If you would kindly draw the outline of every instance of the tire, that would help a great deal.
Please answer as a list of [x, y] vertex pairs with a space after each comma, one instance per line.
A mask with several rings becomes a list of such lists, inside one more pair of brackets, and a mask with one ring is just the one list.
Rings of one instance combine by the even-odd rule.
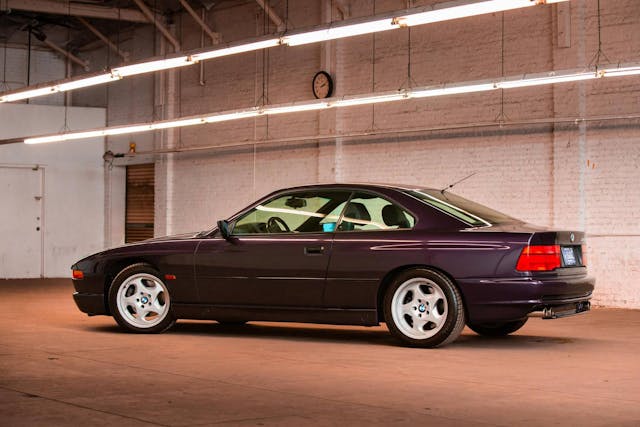
[[161, 274], [148, 264], [138, 263], [124, 268], [115, 278], [110, 286], [108, 299], [110, 310], [114, 318], [121, 327], [130, 332], [141, 333], [159, 333], [165, 331], [176, 322], [171, 312], [169, 291], [165, 283], [160, 279]]
[[416, 268], [399, 273], [386, 291], [384, 298], [384, 315], [388, 330], [406, 346], [432, 348], [449, 344], [459, 337], [465, 325], [465, 312], [461, 294], [452, 281], [444, 275], [436, 271], [424, 268]]
[[469, 323], [467, 326], [479, 335], [496, 337], [501, 336], [505, 336], [517, 331], [524, 326], [528, 319], [527, 317], [518, 320], [506, 322], [500, 322], [480, 324], [473, 324]]

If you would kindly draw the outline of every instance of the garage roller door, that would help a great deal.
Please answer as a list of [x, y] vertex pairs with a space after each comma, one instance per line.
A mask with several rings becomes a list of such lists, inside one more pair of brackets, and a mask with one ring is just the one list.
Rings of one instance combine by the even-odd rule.
[[126, 181], [126, 215], [125, 238], [126, 243], [134, 242], [152, 238], [154, 233], [154, 164], [137, 165], [127, 166]]

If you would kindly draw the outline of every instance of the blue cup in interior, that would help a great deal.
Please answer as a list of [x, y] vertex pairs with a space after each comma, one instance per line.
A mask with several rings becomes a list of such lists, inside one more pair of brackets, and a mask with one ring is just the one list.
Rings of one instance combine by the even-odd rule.
[[336, 227], [336, 223], [334, 222], [328, 222], [322, 224], [323, 228], [323, 232], [334, 232]]

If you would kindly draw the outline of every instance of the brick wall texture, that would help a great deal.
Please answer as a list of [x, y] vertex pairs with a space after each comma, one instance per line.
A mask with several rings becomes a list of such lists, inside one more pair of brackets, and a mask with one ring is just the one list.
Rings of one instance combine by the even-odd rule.
[[[253, 119], [175, 130], [150, 137], [125, 137], [109, 139], [114, 151], [123, 150], [131, 139], [148, 148], [239, 146], [152, 157], [156, 164], [156, 235], [207, 228], [269, 191], [286, 186], [320, 182], [345, 181], [392, 182], [441, 188], [471, 173], [478, 173], [455, 188], [455, 192], [530, 222], [546, 226], [585, 230], [588, 234], [587, 254], [591, 273], [597, 277], [596, 304], [640, 309], [640, 121], [626, 116], [639, 114], [640, 76], [407, 101]], [[600, 63], [640, 61], [640, 3], [636, 0], [602, 0], [599, 14], [596, 0], [571, 0], [570, 5], [543, 6], [297, 47], [283, 47], [208, 61], [204, 66], [204, 84], [200, 84], [198, 65], [170, 74], [139, 77], [112, 85], [109, 100], [109, 122], [116, 125], [142, 116], [164, 118], [251, 106], [312, 99], [311, 79], [318, 70], [328, 70], [334, 78], [337, 96], [395, 89], [412, 85], [425, 85], [588, 66], [598, 62], [598, 32], [601, 37]], [[218, 7], [207, 14], [207, 22], [229, 42], [276, 31], [255, 2], [242, 2]], [[340, 19], [330, 1], [272, 0], [271, 5], [294, 29], [317, 24], [327, 16]], [[405, 0], [348, 0], [352, 18], [408, 7]], [[200, 47], [200, 30], [188, 15], [177, 15], [174, 29], [185, 50]], [[559, 118], [604, 117], [608, 120], [554, 123]], [[356, 137], [322, 137], [369, 132], [378, 134]], [[413, 1], [414, 7], [437, 2]], [[147, 46], [160, 46], [153, 36]], [[498, 126], [499, 120], [517, 124]]]

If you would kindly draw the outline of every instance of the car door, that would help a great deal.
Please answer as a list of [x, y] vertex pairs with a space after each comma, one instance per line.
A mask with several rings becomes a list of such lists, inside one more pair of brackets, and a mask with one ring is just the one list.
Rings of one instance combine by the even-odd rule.
[[345, 209], [343, 217], [334, 236], [332, 255], [328, 271], [325, 295], [325, 304], [330, 307], [349, 309], [376, 309], [379, 285], [386, 274], [398, 266], [416, 264], [424, 264], [425, 260], [424, 246], [412, 230], [415, 224], [415, 218], [408, 210], [380, 195], [366, 192], [359, 192], [354, 194]]
[[230, 224], [231, 236], [228, 240], [218, 237], [204, 240], [198, 247], [195, 258], [197, 282], [201, 301], [207, 304], [244, 306], [295, 307], [322, 307], [327, 267], [331, 256], [333, 235], [340, 213], [350, 195], [350, 191], [305, 191], [278, 195], [266, 202], [258, 204]]

